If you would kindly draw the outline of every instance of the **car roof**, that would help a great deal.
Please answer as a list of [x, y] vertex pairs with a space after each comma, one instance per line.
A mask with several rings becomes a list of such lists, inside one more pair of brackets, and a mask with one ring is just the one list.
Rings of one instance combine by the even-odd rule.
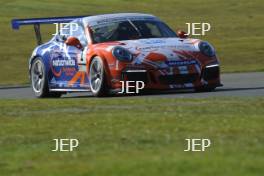
[[114, 13], [112, 14], [106, 14], [91, 16], [85, 17], [83, 18], [83, 22], [85, 26], [89, 25], [90, 26], [102, 25], [103, 24], [112, 22], [128, 20], [160, 20], [155, 16], [150, 14], [138, 13]]

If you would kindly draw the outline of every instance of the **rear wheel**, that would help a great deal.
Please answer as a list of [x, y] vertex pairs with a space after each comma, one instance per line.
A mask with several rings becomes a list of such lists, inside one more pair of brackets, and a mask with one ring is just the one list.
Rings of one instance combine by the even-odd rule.
[[60, 97], [62, 93], [58, 92], [50, 92], [48, 86], [48, 77], [46, 73], [45, 68], [43, 61], [39, 58], [34, 59], [34, 60], [31, 65], [30, 74], [32, 88], [34, 93], [36, 97], [40, 98], [51, 97]]
[[89, 70], [90, 76], [90, 87], [93, 94], [95, 96], [99, 97], [106, 96], [108, 92], [107, 85], [106, 87], [105, 71], [103, 62], [101, 58], [97, 56], [92, 61], [90, 65], [90, 72]]

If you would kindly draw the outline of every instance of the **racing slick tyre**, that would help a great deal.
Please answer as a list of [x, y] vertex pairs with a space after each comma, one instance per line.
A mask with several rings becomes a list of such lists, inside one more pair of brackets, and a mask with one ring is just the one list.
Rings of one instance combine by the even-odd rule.
[[108, 95], [108, 89], [106, 83], [106, 76], [103, 62], [101, 58], [97, 56], [95, 57], [94, 57], [92, 61], [91, 61], [89, 73], [90, 77], [90, 86], [92, 94], [97, 97], [103, 97]]
[[32, 63], [31, 65], [30, 74], [31, 83], [33, 91], [36, 97], [41, 98], [46, 98], [57, 97], [57, 98], [61, 96], [63, 94], [60, 92], [51, 92], [49, 91], [48, 82], [48, 78], [47, 73], [46, 73], [44, 64], [41, 58], [35, 58]]

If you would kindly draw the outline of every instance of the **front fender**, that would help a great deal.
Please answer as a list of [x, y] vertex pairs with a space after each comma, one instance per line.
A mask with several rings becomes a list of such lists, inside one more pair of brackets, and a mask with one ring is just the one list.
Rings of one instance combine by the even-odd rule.
[[105, 75], [107, 83], [107, 85], [111, 87], [111, 82], [112, 76], [109, 66], [110, 63], [113, 58], [112, 59], [110, 55], [109, 57], [109, 54], [105, 51], [99, 50], [95, 50], [91, 53], [87, 55], [90, 55], [89, 59], [87, 61], [87, 71], [89, 76], [90, 74], [90, 68], [89, 70], [91, 62], [93, 59], [93, 58], [97, 56], [101, 58], [103, 62], [105, 71]]

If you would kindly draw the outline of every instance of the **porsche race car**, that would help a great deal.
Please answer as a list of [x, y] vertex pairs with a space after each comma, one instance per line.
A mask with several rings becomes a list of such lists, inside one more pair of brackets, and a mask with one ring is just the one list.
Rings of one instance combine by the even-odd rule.
[[[220, 78], [220, 68], [218, 59], [215, 50], [212, 45], [205, 41], [188, 38], [186, 34], [182, 30], [176, 33], [157, 17], [148, 14], [132, 13], [118, 13], [90, 16], [59, 17], [26, 19], [16, 19], [12, 20], [12, 25], [13, 29], [19, 29], [20, 25], [34, 25], [37, 39], [38, 45], [34, 50], [29, 60], [29, 74], [30, 80], [34, 94], [38, 97], [59, 97], [63, 94], [68, 92], [83, 91], [91, 91], [94, 96], [105, 96], [111, 92], [119, 92], [122, 88], [122, 81], [141, 81], [145, 83], [144, 89], [164, 90], [193, 88], [198, 91], [210, 91], [221, 85]], [[53, 36], [51, 40], [46, 43], [42, 44], [40, 32], [40, 24], [51, 24], [53, 23], [67, 23], [68, 27], [61, 28], [59, 33]], [[74, 30], [70, 28], [74, 25]]]

